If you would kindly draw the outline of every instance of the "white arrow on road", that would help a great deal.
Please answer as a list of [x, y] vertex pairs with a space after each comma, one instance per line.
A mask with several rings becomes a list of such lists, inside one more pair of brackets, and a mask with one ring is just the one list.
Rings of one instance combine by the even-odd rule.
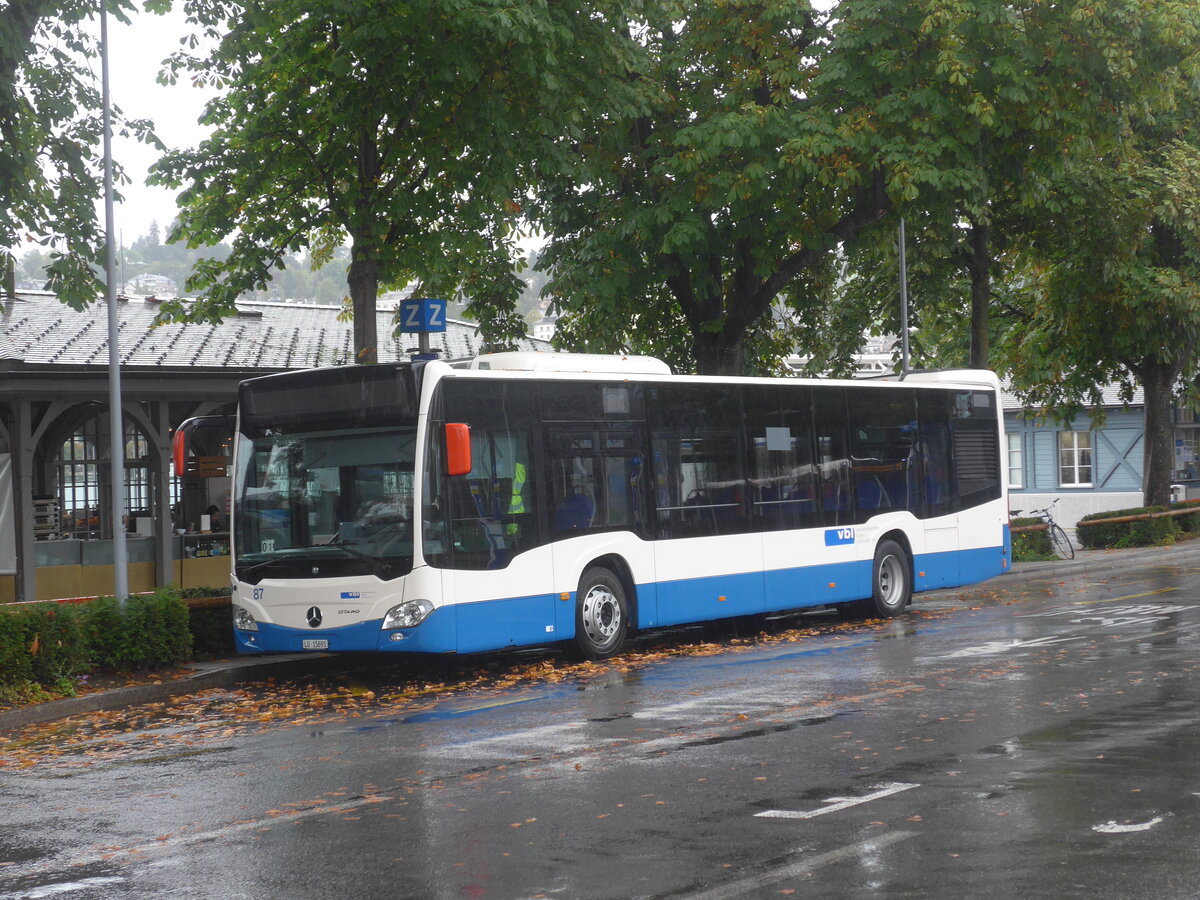
[[1112, 821], [1093, 826], [1093, 831], [1111, 834], [1141, 832], [1147, 831], [1164, 821], [1163, 816], [1157, 816], [1144, 823], [1119, 823]]
[[827, 805], [815, 810], [804, 811], [770, 810], [755, 814], [756, 817], [795, 819], [807, 819], [841, 810], [905, 791], [920, 786], [913, 783], [891, 783], [877, 786], [872, 793], [856, 797], [832, 797], [821, 801]]
[[994, 641], [958, 650], [936, 659], [948, 659], [990, 655], [994, 655], [1014, 650], [1041, 648], [1057, 644], [1084, 639], [1082, 636], [1067, 636], [1061, 637], [1050, 636], [1026, 640], [1015, 639]]

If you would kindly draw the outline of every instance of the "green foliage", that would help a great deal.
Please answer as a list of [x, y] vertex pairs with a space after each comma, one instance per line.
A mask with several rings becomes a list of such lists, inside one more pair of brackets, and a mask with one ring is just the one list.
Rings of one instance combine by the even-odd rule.
[[27, 611], [28, 607], [23, 606], [14, 610], [0, 608], [0, 686], [11, 687], [30, 682], [33, 675], [33, 657], [30, 651], [32, 640], [31, 617]]
[[86, 639], [81, 608], [64, 604], [44, 603], [0, 609], [0, 686], [15, 687], [30, 682], [52, 685], [63, 679], [69, 679], [89, 670], [91, 662], [89, 645]]
[[188, 609], [176, 592], [163, 589], [148, 595], [127, 597], [123, 610], [115, 597], [101, 597], [85, 606], [85, 627], [97, 667], [123, 671], [172, 666], [186, 660], [191, 652], [191, 636], [188, 630]]
[[89, 670], [91, 666], [91, 652], [84, 633], [82, 608], [76, 605], [58, 604], [39, 604], [30, 608], [30, 626], [34, 636], [31, 644], [33, 660], [33, 678], [43, 684], [53, 684], [61, 678], [72, 678]]
[[[1192, 515], [1140, 519], [1129, 522], [1109, 523], [1090, 525], [1078, 528], [1077, 533], [1081, 544], [1088, 549], [1143, 547], [1174, 543], [1183, 532], [1200, 529], [1200, 511]], [[1081, 519], [1081, 523], [1104, 519], [1146, 515], [1164, 512], [1170, 509], [1190, 508], [1193, 504], [1174, 504], [1170, 506], [1153, 506], [1103, 512], [1089, 515]]]
[[563, 313], [555, 343], [570, 350], [651, 352], [683, 371], [722, 372], [769, 371], [792, 346], [771, 333], [793, 337], [818, 308], [818, 299], [836, 279], [835, 247], [868, 225], [887, 204], [884, 157], [868, 115], [846, 109], [847, 80], [859, 77], [883, 94], [887, 74], [861, 68], [852, 74], [826, 70], [836, 15], [801, 0], [761, 0], [734, 4], [646, 3], [632, 15], [626, 68], [605, 73], [608, 90], [628, 84], [635, 90], [611, 116], [584, 120], [572, 129], [564, 166], [542, 173], [534, 214], [551, 239], [541, 264], [552, 276], [551, 288]]
[[1193, 382], [1200, 366], [1200, 157], [1200, 81], [1200, 3], [1190, 0], [1163, 4], [1149, 0], [1110, 0], [1091, 9], [1102, 27], [1118, 29], [1103, 58], [1108, 68], [1098, 80], [1111, 140], [1107, 147], [1075, 147], [1049, 186], [1049, 202], [1033, 250], [1027, 327], [1011, 331], [1006, 351], [1013, 364], [1014, 384], [1032, 404], [1057, 406], [1067, 414], [1095, 400], [1103, 384], [1121, 384], [1128, 397], [1139, 384], [1146, 397], [1147, 500], [1165, 502], [1168, 497], [1173, 455], [1170, 409], [1178, 387]]
[[[102, 108], [98, 78], [97, 4], [80, 0], [51, 3], [46, 0], [9, 0], [0, 17], [0, 198], [0, 256], [9, 256], [13, 249], [34, 241], [50, 249], [43, 275], [48, 287], [72, 307], [81, 308], [94, 301], [102, 287], [94, 272], [103, 255], [103, 230], [96, 216], [96, 202], [102, 196], [101, 161]], [[114, 131], [161, 147], [145, 120], [125, 120], [114, 110]], [[113, 0], [107, 7], [118, 21], [126, 21], [134, 5], [127, 0]], [[118, 167], [113, 174], [118, 183], [124, 178]]]
[[[1047, 528], [1012, 534], [1012, 549], [1014, 562], [1025, 562], [1054, 560], [1058, 558], [1053, 549]], [[1035, 517], [1024, 517], [1011, 520], [1011, 525], [1015, 527], [1044, 524], [1042, 519]]]
[[227, 584], [219, 587], [208, 586], [204, 586], [184, 588], [177, 588], [173, 591], [183, 599], [194, 598], [225, 597], [230, 597], [232, 593], [231, 587]]
[[[874, 105], [869, 92], [857, 91], [862, 108], [879, 110], [873, 118], [884, 146], [894, 147], [896, 179], [903, 180], [903, 199], [896, 210], [906, 217], [914, 367], [973, 365], [1007, 369], [1010, 335], [1021, 336], [1031, 315], [1031, 280], [1037, 279], [1026, 246], [1061, 202], [1050, 186], [1080, 157], [1111, 152], [1122, 139], [1115, 99], [1131, 93], [1149, 59], [1141, 27], [1130, 29], [1145, 5], [1129, 0], [1069, 0], [1063, 3], [1013, 3], [1002, 0], [968, 0], [952, 3], [903, 0], [847, 0], [838, 9], [848, 22], [838, 35], [848, 71], [878, 65], [892, 79], [885, 99]], [[899, 332], [896, 220], [891, 219], [887, 235], [847, 244], [848, 276], [839, 283], [829, 321], [854, 323], [861, 331]], [[816, 354], [832, 369], [848, 351], [835, 335], [816, 344]]]
[[353, 308], [356, 358], [367, 363], [376, 359], [375, 305], [378, 289], [419, 280], [422, 292], [441, 297], [464, 291], [490, 345], [503, 345], [524, 334], [524, 324], [513, 308], [521, 286], [514, 270], [526, 171], [566, 126], [562, 117], [603, 114], [608, 101], [592, 80], [614, 55], [608, 16], [620, 3], [465, 0], [372, 1], [296, 0], [254, 5], [218, 0], [185, 0], [185, 9], [216, 43], [206, 57], [185, 49], [173, 55], [162, 78], [171, 83], [182, 75], [226, 87], [204, 112], [213, 134], [197, 149], [170, 153], [156, 166], [151, 182], [183, 188], [181, 214], [168, 239], [211, 246], [234, 234], [228, 258], [200, 260], [187, 285], [201, 296], [196, 305], [164, 304], [163, 317], [211, 321], [231, 312], [239, 294], [264, 288], [287, 256], [309, 251], [318, 263], [344, 242], [351, 245], [348, 285]]

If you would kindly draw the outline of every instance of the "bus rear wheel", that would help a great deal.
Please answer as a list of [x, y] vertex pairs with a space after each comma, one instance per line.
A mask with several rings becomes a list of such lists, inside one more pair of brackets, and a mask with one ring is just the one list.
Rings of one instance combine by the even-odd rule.
[[863, 614], [870, 618], [887, 618], [899, 615], [912, 599], [912, 568], [906, 551], [895, 541], [885, 540], [877, 546], [872, 569], [872, 595], [859, 603]]
[[628, 604], [623, 586], [619, 578], [609, 569], [599, 566], [594, 566], [585, 571], [580, 581], [576, 605], [576, 632], [575, 641], [581, 655], [587, 660], [599, 660], [608, 658], [618, 652], [624, 642], [628, 627]]

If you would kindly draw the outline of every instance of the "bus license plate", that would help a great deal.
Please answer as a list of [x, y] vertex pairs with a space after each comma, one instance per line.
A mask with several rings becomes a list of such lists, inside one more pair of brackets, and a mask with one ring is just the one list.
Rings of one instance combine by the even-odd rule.
[[302, 649], [307, 650], [327, 650], [329, 646], [329, 641], [326, 639], [304, 639], [302, 642]]

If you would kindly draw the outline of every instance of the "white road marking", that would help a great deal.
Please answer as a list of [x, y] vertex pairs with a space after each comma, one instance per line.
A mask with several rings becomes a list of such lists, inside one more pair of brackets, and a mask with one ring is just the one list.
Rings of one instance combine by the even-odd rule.
[[814, 810], [804, 811], [772, 810], [756, 813], [756, 817], [795, 819], [808, 819], [849, 808], [858, 805], [915, 788], [921, 786], [914, 783], [891, 783], [878, 786], [872, 793], [856, 797], [835, 797], [827, 798], [821, 802], [829, 805]]
[[1025, 640], [1011, 639], [992, 641], [982, 644], [964, 648], [944, 655], [923, 658], [917, 661], [924, 662], [995, 655], [1016, 650], [1037, 649], [1057, 644], [1085, 639], [1081, 636], [1066, 636], [1064, 637], [1044, 637]]
[[704, 891], [689, 895], [689, 900], [725, 900], [744, 896], [770, 885], [792, 878], [801, 877], [820, 868], [845, 861], [870, 856], [892, 844], [915, 836], [917, 832], [907, 831], [887, 832], [878, 837], [816, 855], [806, 855], [804, 850], [797, 851], [799, 858], [780, 867]]
[[143, 845], [115, 851], [83, 853], [73, 856], [37, 861], [0, 870], [7, 877], [17, 876], [121, 860], [146, 860], [160, 851], [226, 838], [320, 815], [350, 812], [371, 804], [386, 802], [392, 799], [392, 795], [376, 794], [359, 797], [339, 803], [318, 805], [284, 812], [269, 813], [253, 819], [245, 819], [195, 832], [181, 832]]
[[1112, 834], [1142, 832], [1148, 831], [1165, 820], [1163, 816], [1157, 816], [1148, 822], [1135, 824], [1123, 824], [1112, 821], [1094, 826], [1092, 830], [1099, 833]]
[[119, 877], [94, 877], [72, 882], [41, 886], [24, 892], [4, 895], [12, 900], [33, 900], [66, 894], [81, 890], [87, 890], [102, 885], [122, 882], [126, 879]]

